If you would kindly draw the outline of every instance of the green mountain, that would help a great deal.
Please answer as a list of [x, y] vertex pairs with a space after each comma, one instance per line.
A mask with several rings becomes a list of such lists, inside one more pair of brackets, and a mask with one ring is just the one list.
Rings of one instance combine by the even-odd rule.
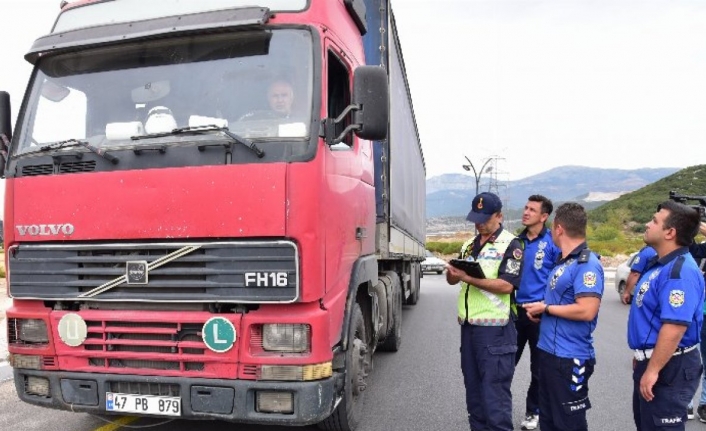
[[[625, 224], [637, 223], [638, 227], [649, 221], [656, 210], [658, 204], [669, 199], [669, 191], [675, 191], [680, 194], [695, 196], [706, 196], [706, 165], [697, 165], [686, 168], [632, 192], [623, 195], [593, 210], [588, 213], [590, 221], [603, 223], [612, 217], [619, 217]], [[693, 200], [686, 204], [693, 205], [699, 204]]]

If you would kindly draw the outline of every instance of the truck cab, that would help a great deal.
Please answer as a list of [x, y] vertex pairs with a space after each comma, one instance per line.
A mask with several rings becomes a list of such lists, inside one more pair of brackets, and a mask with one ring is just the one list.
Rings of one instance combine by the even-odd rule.
[[[14, 305], [7, 311], [10, 352], [18, 394], [23, 401], [51, 408], [105, 414], [131, 414], [293, 425], [320, 423], [327, 429], [353, 429], [357, 423], [374, 350], [397, 350], [401, 337], [402, 304], [418, 301], [420, 268], [424, 247], [423, 206], [409, 208], [411, 195], [417, 204], [423, 194], [424, 165], [402, 61], [388, 65], [387, 54], [374, 59], [365, 53], [398, 40], [381, 36], [380, 27], [394, 28], [388, 1], [261, 0], [256, 7], [243, 0], [184, 2], [176, 0], [151, 1], [148, 9], [133, 0], [99, 1], [87, 0], [64, 4], [51, 32], [36, 41], [24, 58], [35, 66], [12, 133], [8, 93], [0, 93], [0, 135], [4, 138], [5, 240], [9, 291]], [[392, 132], [397, 126], [408, 142], [396, 165], [390, 163]], [[401, 110], [392, 116], [390, 90], [401, 89]], [[413, 175], [397, 180], [403, 161], [413, 168]]]

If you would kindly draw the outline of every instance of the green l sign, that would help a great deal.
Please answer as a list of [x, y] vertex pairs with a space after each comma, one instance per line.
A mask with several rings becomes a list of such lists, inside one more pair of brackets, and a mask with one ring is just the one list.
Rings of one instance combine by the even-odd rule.
[[206, 322], [202, 329], [202, 337], [204, 342], [209, 349], [218, 353], [224, 353], [231, 349], [236, 340], [236, 332], [232, 323], [228, 320], [222, 317], [213, 317]]

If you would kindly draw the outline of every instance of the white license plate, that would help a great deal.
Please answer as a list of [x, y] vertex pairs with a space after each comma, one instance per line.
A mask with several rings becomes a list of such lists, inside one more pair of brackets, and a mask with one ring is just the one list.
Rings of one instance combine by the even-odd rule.
[[177, 397], [127, 394], [107, 392], [106, 395], [106, 410], [110, 412], [132, 413], [158, 415], [177, 416], [181, 416], [181, 399]]

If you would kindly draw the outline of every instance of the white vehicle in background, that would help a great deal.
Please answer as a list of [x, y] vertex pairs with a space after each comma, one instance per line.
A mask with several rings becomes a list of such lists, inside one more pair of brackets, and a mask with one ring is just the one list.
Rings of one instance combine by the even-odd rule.
[[628, 277], [630, 273], [630, 269], [638, 252], [633, 252], [626, 261], [618, 265], [616, 269], [615, 280], [615, 288], [619, 295], [622, 295], [626, 287], [626, 282]]
[[438, 274], [442, 274], [445, 269], [446, 265], [446, 261], [437, 257], [429, 250], [425, 250], [425, 259], [421, 265], [422, 273], [429, 272], [435, 272]]

